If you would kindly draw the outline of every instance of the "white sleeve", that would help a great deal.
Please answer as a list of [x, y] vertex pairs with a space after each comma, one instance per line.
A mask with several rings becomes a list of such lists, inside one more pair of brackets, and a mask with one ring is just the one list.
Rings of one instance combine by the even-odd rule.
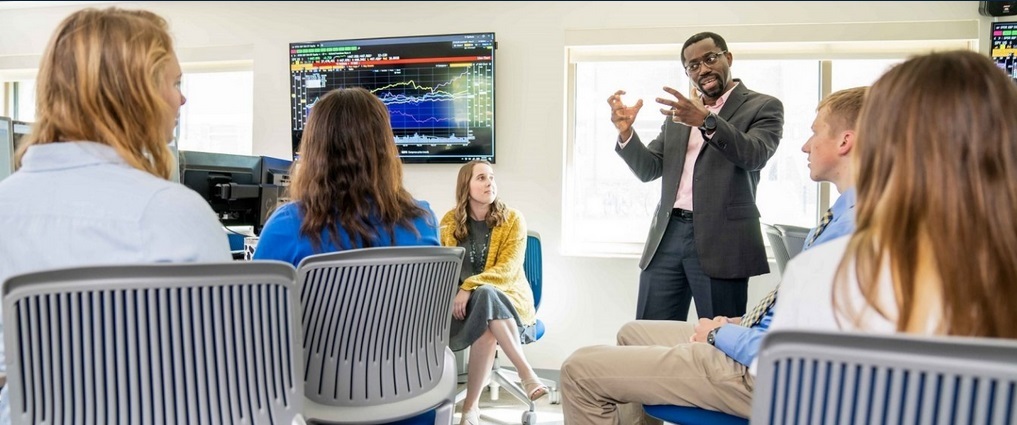
[[141, 227], [147, 240], [145, 244], [146, 256], [151, 262], [224, 262], [232, 260], [228, 239], [223, 228], [208, 203], [196, 193], [182, 186], [171, 186], [160, 191], [153, 196], [146, 208], [142, 218]]
[[[776, 298], [773, 315], [766, 333], [769, 333], [777, 329], [785, 329], [797, 327], [800, 312], [801, 302], [799, 267], [795, 266], [796, 261], [790, 261], [785, 271], [781, 281]], [[751, 375], [755, 376], [757, 372], [758, 352], [750, 364], [749, 371]]]
[[799, 270], [800, 270], [795, 261], [790, 261], [782, 278], [775, 302], [774, 313], [768, 331], [772, 332], [777, 329], [785, 328], [784, 329], [797, 327], [798, 325], [802, 305]]
[[625, 141], [621, 141], [619, 135], [618, 140], [618, 144], [619, 148], [624, 149], [627, 144], [631, 141], [635, 134], [635, 131], [633, 130], [629, 137]]

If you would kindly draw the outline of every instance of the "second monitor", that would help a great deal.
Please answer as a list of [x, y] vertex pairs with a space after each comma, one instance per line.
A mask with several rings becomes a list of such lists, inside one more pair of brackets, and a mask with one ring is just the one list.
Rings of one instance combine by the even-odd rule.
[[290, 161], [267, 157], [188, 151], [181, 151], [179, 159], [181, 183], [195, 191], [209, 202], [223, 226], [252, 226], [257, 235], [278, 204], [288, 201], [285, 191], [289, 183], [289, 173]]

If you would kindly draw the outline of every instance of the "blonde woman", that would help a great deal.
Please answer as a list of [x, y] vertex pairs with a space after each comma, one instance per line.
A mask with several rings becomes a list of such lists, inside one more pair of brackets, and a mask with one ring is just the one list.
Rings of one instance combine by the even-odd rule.
[[496, 349], [499, 345], [520, 375], [524, 389], [532, 401], [546, 395], [549, 389], [542, 384], [523, 354], [521, 344], [535, 339], [535, 311], [532, 292], [524, 274], [523, 265], [527, 234], [525, 221], [519, 212], [506, 206], [497, 196], [497, 189], [493, 167], [486, 161], [473, 161], [460, 168], [456, 185], [456, 207], [444, 215], [441, 224], [441, 243], [446, 246], [460, 246], [466, 248], [461, 274], [461, 285], [453, 303], [453, 322], [451, 331], [450, 348], [455, 351], [470, 348], [466, 398], [463, 403], [461, 425], [476, 425], [480, 423], [478, 404], [481, 392], [491, 372]]
[[854, 163], [857, 178], [856, 229], [853, 235], [822, 245], [795, 258], [785, 272], [771, 329], [797, 328], [1009, 338], [1017, 338], [1017, 232], [1017, 124], [1012, 113], [1017, 109], [1017, 85], [987, 57], [970, 51], [954, 51], [917, 56], [888, 71], [869, 90], [857, 127]]
[[[15, 154], [21, 168], [0, 183], [0, 283], [13, 275], [46, 269], [88, 265], [163, 262], [231, 261], [226, 235], [208, 204], [196, 193], [177, 183], [168, 181], [173, 165], [169, 144], [180, 108], [186, 101], [180, 90], [181, 71], [165, 21], [154, 13], [111, 8], [102, 10], [87, 9], [76, 12], [59, 24], [43, 55], [37, 80], [36, 122], [24, 146]], [[0, 423], [8, 423], [6, 386], [0, 396]]]

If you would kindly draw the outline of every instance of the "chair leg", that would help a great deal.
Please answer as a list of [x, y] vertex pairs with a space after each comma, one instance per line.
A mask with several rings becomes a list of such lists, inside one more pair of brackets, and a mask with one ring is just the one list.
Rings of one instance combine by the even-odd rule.
[[535, 411], [535, 404], [517, 383], [519, 379], [518, 375], [514, 372], [502, 369], [497, 369], [492, 372], [492, 381], [497, 382], [507, 391], [522, 402], [527, 405], [529, 411]]
[[454, 409], [455, 403], [444, 403], [436, 409], [435, 425], [452, 425], [453, 421], [454, 412], [455, 408]]

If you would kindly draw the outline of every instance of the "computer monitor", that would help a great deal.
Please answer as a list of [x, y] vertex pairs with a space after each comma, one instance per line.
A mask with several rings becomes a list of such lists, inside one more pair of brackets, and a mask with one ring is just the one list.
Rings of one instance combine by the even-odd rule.
[[206, 199], [224, 226], [251, 226], [258, 233], [275, 207], [286, 200], [285, 190], [289, 180], [288, 172], [290, 161], [267, 157], [190, 151], [179, 151], [180, 181]]
[[315, 103], [328, 92], [337, 88], [362, 87], [379, 97], [389, 110], [390, 120], [400, 157], [404, 163], [464, 163], [477, 158], [495, 162], [495, 33], [481, 33], [315, 41], [289, 44], [290, 72], [291, 133], [294, 157], [298, 155], [305, 124]]
[[13, 128], [12, 119], [0, 116], [0, 180], [4, 179], [14, 172], [14, 151]]
[[31, 131], [32, 123], [23, 121], [14, 120], [12, 123], [13, 145], [16, 151], [21, 145], [23, 138], [28, 135]]
[[995, 63], [1017, 82], [1017, 59], [1014, 58], [1017, 53], [1017, 22], [996, 22], [992, 24], [992, 40], [991, 56]]

